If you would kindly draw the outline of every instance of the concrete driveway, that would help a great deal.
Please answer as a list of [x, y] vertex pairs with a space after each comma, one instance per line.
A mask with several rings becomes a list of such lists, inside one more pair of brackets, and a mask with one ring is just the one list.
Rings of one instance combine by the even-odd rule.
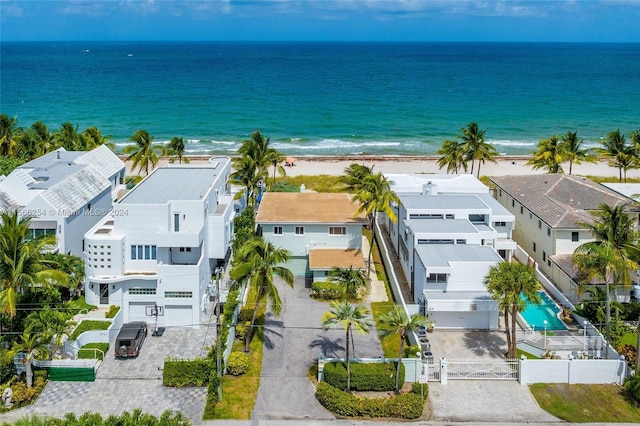
[[[162, 337], [153, 337], [151, 326], [138, 358], [126, 359], [115, 359], [112, 341], [104, 362], [98, 369], [95, 382], [49, 382], [35, 404], [1, 415], [0, 421], [9, 421], [31, 414], [43, 414], [61, 417], [66, 413], [72, 412], [78, 416], [87, 411], [100, 413], [104, 417], [140, 408], [145, 412], [158, 416], [166, 410], [180, 411], [187, 416], [196, 424], [200, 425], [207, 392], [206, 388], [163, 388], [162, 383], [162, 368], [166, 357], [191, 358], [206, 356], [207, 347], [213, 344], [215, 337], [215, 322], [210, 314], [199, 329], [188, 327], [168, 327]], [[213, 304], [209, 305], [207, 312], [212, 313]]]
[[[314, 388], [307, 376], [308, 370], [316, 361], [321, 352], [328, 356], [337, 356], [344, 357], [345, 333], [343, 328], [337, 328], [324, 332], [321, 327], [323, 313], [331, 309], [327, 302], [320, 302], [310, 298], [310, 289], [305, 288], [303, 279], [296, 279], [293, 290], [278, 280], [278, 289], [283, 302], [283, 309], [279, 318], [268, 315], [265, 321], [265, 339], [260, 387], [252, 419], [335, 419], [334, 415], [322, 407], [314, 397]], [[355, 334], [355, 357], [382, 357], [382, 351], [375, 327], [368, 335]]]

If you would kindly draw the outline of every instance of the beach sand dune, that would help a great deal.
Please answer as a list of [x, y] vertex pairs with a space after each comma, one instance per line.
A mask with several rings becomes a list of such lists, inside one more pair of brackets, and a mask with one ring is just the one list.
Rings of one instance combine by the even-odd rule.
[[[374, 171], [381, 171], [385, 173], [408, 174], [445, 174], [447, 169], [439, 169], [436, 163], [438, 157], [432, 156], [359, 156], [341, 157], [315, 156], [313, 157], [296, 157], [294, 166], [285, 166], [286, 176], [313, 175], [323, 174], [336, 176], [343, 174], [345, 168], [354, 163], [362, 164], [368, 166], [374, 166]], [[505, 156], [499, 158], [496, 163], [488, 162], [481, 166], [481, 176], [528, 175], [544, 174], [543, 169], [535, 170], [526, 164], [530, 157], [526, 156]], [[572, 173], [576, 175], [618, 177], [618, 169], [610, 166], [606, 160], [601, 160], [595, 163], [574, 164]], [[190, 164], [203, 164], [216, 155], [209, 156], [189, 156]], [[132, 172], [131, 167], [131, 162], [126, 162], [127, 175], [139, 174], [137, 169]], [[163, 157], [159, 162], [158, 167], [169, 163], [169, 158]], [[640, 172], [631, 170], [627, 177], [636, 177]], [[568, 171], [568, 164], [563, 164], [566, 173]]]

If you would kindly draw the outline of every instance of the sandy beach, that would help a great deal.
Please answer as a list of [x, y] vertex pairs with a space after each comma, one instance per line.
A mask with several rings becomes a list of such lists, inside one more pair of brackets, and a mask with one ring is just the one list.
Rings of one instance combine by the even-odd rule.
[[[436, 163], [438, 157], [428, 156], [419, 157], [413, 156], [364, 156], [342, 157], [295, 157], [294, 166], [285, 166], [286, 176], [313, 175], [341, 175], [350, 164], [356, 163], [374, 167], [374, 171], [381, 171], [385, 173], [427, 174], [435, 174], [446, 173], [446, 169], [439, 169]], [[505, 156], [498, 159], [496, 163], [488, 162], [481, 166], [481, 176], [525, 175], [545, 174], [543, 169], [534, 170], [531, 166], [524, 164], [531, 158], [527, 156]], [[574, 164], [572, 174], [586, 176], [618, 176], [618, 168], [610, 167], [605, 159], [595, 163], [585, 163], [578, 165]], [[189, 160], [191, 164], [203, 163], [213, 156], [190, 156]], [[138, 174], [138, 171], [132, 172], [131, 167], [131, 162], [126, 162], [127, 170], [127, 175]], [[169, 162], [169, 158], [162, 157], [157, 167], [165, 165]], [[628, 177], [635, 177], [638, 172], [633, 170], [628, 173]], [[568, 173], [569, 163], [563, 165], [566, 174]]]

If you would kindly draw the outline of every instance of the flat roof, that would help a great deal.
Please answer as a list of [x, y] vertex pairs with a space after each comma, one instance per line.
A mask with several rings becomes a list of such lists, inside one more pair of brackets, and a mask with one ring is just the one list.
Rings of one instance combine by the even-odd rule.
[[426, 267], [433, 266], [446, 267], [450, 265], [450, 262], [499, 262], [503, 260], [491, 247], [474, 244], [417, 244], [415, 248], [417, 255]]
[[486, 291], [468, 292], [463, 292], [449, 291], [445, 292], [439, 291], [430, 291], [426, 290], [422, 292], [428, 300], [467, 300], [471, 301], [476, 300], [489, 301], [494, 300], [490, 294]]
[[28, 171], [29, 175], [36, 181], [27, 185], [29, 189], [40, 189], [45, 190], [61, 182], [77, 172], [86, 168], [86, 165], [80, 165], [69, 162], [54, 162], [45, 167], [38, 167]]
[[220, 168], [213, 164], [191, 165], [186, 164], [179, 167], [163, 167], [156, 170], [128, 193], [120, 202], [120, 204], [164, 204], [173, 200], [199, 200], [204, 198], [220, 174]]
[[334, 267], [343, 268], [365, 269], [365, 264], [363, 254], [361, 250], [357, 249], [314, 249], [309, 251], [309, 267], [311, 270], [316, 269], [330, 269]]
[[324, 223], [337, 224], [360, 223], [364, 224], [368, 222], [364, 213], [356, 214], [360, 204], [351, 201], [351, 197], [345, 193], [315, 193], [311, 192], [293, 193], [268, 192], [263, 195], [256, 218], [256, 223]]
[[405, 221], [406, 226], [410, 228], [415, 233], [431, 233], [435, 234], [446, 233], [453, 233], [476, 234], [478, 233], [478, 229], [466, 219], [411, 219]]
[[474, 209], [480, 209], [489, 210], [489, 207], [478, 198], [476, 194], [454, 195], [446, 195], [441, 194], [437, 195], [400, 195], [399, 197], [402, 204], [408, 209], [439, 210]]

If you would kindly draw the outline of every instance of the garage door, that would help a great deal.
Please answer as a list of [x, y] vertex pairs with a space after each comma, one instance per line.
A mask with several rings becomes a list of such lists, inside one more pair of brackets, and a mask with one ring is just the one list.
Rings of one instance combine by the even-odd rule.
[[192, 326], [194, 323], [193, 314], [193, 310], [192, 306], [180, 305], [166, 305], [165, 308], [166, 326]]
[[129, 302], [129, 311], [128, 309], [129, 316], [127, 322], [140, 321], [145, 321], [147, 322], [154, 321], [154, 318], [146, 316], [146, 306], [153, 306], [156, 304], [153, 302]]
[[489, 312], [435, 312], [433, 311], [428, 314], [431, 319], [435, 320], [437, 328], [472, 329], [489, 329]]
[[308, 268], [308, 259], [305, 255], [304, 257], [291, 257], [284, 266], [292, 272], [294, 276], [310, 276], [311, 274]]

